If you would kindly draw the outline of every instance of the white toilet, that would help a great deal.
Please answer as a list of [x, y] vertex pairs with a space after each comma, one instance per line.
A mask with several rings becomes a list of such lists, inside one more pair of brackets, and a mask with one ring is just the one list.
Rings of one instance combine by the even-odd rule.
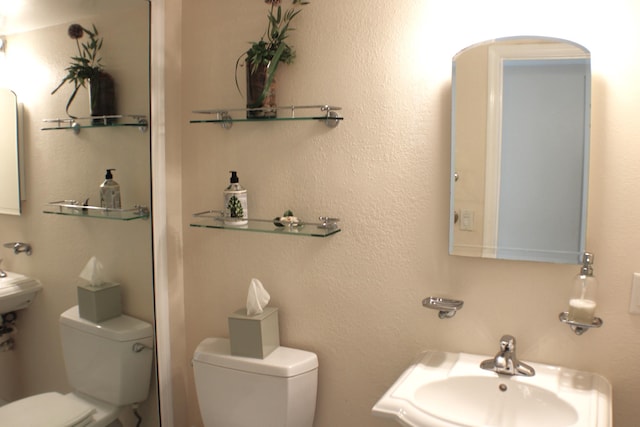
[[316, 403], [318, 362], [316, 354], [301, 350], [284, 347], [279, 347], [263, 359], [231, 356], [229, 339], [217, 338], [206, 338], [196, 348], [193, 361], [196, 388], [200, 411], [205, 427], [312, 427]]
[[19, 400], [0, 407], [0, 422], [1, 426], [23, 427], [109, 427], [122, 425], [117, 419], [122, 406], [138, 403], [146, 400], [149, 390], [152, 367], [153, 329], [149, 323], [124, 315], [96, 324], [80, 318], [77, 305], [60, 314], [61, 338], [68, 380], [74, 391], [65, 395], [55, 392], [44, 393]]

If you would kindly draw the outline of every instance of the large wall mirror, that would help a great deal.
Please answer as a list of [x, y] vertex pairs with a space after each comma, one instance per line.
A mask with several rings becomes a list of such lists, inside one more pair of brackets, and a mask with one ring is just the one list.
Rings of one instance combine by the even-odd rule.
[[[0, 349], [0, 404], [47, 392], [69, 393], [73, 391], [64, 368], [59, 321], [61, 313], [78, 304], [77, 286], [86, 284], [79, 276], [87, 262], [94, 256], [104, 265], [104, 280], [121, 284], [123, 313], [149, 323], [155, 324], [152, 240], [152, 224], [150, 219], [120, 220], [44, 213], [53, 201], [72, 200], [99, 207], [99, 187], [105, 176], [105, 169], [115, 168], [114, 178], [120, 185], [123, 209], [137, 205], [151, 207], [151, 133], [135, 126], [84, 126], [92, 120], [85, 121], [78, 135], [71, 128], [51, 129], [49, 119], [67, 119], [65, 107], [74, 87], [68, 83], [52, 94], [65, 75], [72, 57], [78, 55], [78, 45], [68, 34], [70, 24], [76, 23], [90, 29], [94, 24], [104, 40], [100, 52], [105, 70], [114, 78], [118, 114], [150, 117], [150, 2], [146, 0], [17, 0], [8, 3], [21, 7], [0, 8], [0, 36], [6, 40], [4, 52], [0, 54], [0, 86], [12, 89], [18, 96], [23, 112], [25, 178], [27, 197], [20, 216], [0, 215], [0, 254], [3, 269], [39, 279], [43, 287], [29, 307], [18, 311], [15, 345], [12, 350]], [[130, 405], [122, 409], [119, 418], [124, 427], [160, 425], [157, 382], [153, 374], [147, 399], [134, 411]], [[81, 117], [89, 116], [89, 94], [86, 88], [80, 88], [72, 105], [71, 113]], [[33, 255], [15, 254], [2, 243], [19, 241], [31, 243]]]
[[585, 249], [590, 117], [590, 53], [584, 48], [570, 41], [541, 37], [514, 37], [479, 43], [463, 50], [453, 58], [452, 88], [452, 152], [450, 254], [463, 256], [578, 264]]

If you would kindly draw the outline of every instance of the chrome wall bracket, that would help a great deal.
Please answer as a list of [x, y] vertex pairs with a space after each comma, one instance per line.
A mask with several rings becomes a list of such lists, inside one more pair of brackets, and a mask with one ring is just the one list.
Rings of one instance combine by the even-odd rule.
[[462, 309], [464, 302], [461, 300], [457, 300], [431, 296], [424, 299], [422, 302], [423, 307], [434, 309], [439, 311], [438, 315], [440, 319], [444, 319], [453, 317], [458, 310]]
[[559, 314], [559, 320], [564, 323], [570, 326], [573, 332], [577, 335], [581, 335], [587, 331], [592, 328], [600, 328], [604, 323], [602, 319], [598, 317], [594, 317], [591, 324], [586, 324], [568, 320], [568, 312], [563, 312]]

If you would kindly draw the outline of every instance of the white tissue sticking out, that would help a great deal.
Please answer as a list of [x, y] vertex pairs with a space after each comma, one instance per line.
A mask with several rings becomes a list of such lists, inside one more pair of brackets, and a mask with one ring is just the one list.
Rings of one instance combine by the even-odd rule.
[[247, 298], [246, 308], [248, 316], [253, 316], [259, 314], [261, 314], [268, 303], [270, 299], [270, 295], [265, 289], [261, 282], [257, 279], [253, 278], [250, 284], [248, 293]]
[[90, 286], [100, 286], [104, 283], [103, 272], [103, 266], [99, 260], [94, 256], [87, 262], [87, 263], [81, 272], [79, 277], [89, 282]]

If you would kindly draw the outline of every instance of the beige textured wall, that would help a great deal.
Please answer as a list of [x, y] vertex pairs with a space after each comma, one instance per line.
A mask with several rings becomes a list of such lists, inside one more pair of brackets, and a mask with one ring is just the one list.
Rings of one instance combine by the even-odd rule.
[[[186, 351], [189, 355], [204, 336], [227, 336], [227, 315], [243, 304], [251, 277], [260, 278], [272, 295], [272, 304], [281, 308], [281, 344], [317, 352], [320, 363], [316, 427], [393, 425], [370, 416], [370, 408], [418, 352], [426, 348], [493, 354], [500, 336], [508, 332], [518, 337], [520, 358], [600, 372], [613, 382], [615, 427], [636, 426], [640, 391], [640, 317], [628, 314], [631, 274], [640, 270], [640, 228], [636, 222], [640, 187], [637, 105], [640, 94], [640, 24], [640, 5], [632, 0], [601, 2], [539, 0], [525, 4], [502, 0], [483, 1], [314, 1], [298, 18], [290, 41], [299, 49], [297, 63], [282, 70], [279, 82], [279, 104], [329, 103], [342, 106], [345, 121], [332, 131], [317, 123], [236, 124], [230, 132], [213, 125], [188, 125], [191, 109], [243, 105], [233, 84], [233, 66], [238, 55], [264, 30], [266, 7], [263, 1], [183, 0], [182, 116], [168, 119], [183, 122], [182, 138], [167, 143], [182, 147], [184, 240], [169, 245], [184, 245], [184, 298]], [[592, 159], [587, 248], [596, 254], [596, 271], [601, 283], [598, 313], [605, 321], [604, 328], [578, 337], [556, 319], [565, 308], [575, 266], [452, 257], [447, 254], [449, 194], [450, 81], [451, 57], [463, 47], [490, 38], [522, 34], [545, 35], [575, 40], [593, 51]], [[221, 206], [221, 192], [233, 168], [249, 191], [250, 216], [270, 218], [289, 208], [306, 220], [322, 213], [341, 217], [343, 231], [327, 240], [188, 228], [190, 213]], [[427, 295], [451, 296], [465, 300], [465, 307], [454, 319], [442, 320], [419, 303]], [[189, 408], [173, 407], [189, 426], [201, 426], [192, 381], [188, 377]]]
[[[140, 220], [125, 222], [55, 216], [41, 213], [46, 203], [57, 200], [90, 198], [91, 205], [99, 204], [98, 187], [104, 178], [104, 168], [116, 167], [115, 178], [121, 186], [123, 208], [139, 204], [150, 206], [149, 133], [141, 133], [136, 128], [100, 129], [83, 129], [77, 137], [70, 131], [41, 131], [44, 118], [65, 117], [65, 106], [72, 87], [68, 85], [53, 96], [49, 94], [62, 78], [70, 56], [77, 54], [75, 43], [67, 35], [68, 23], [8, 37], [6, 57], [2, 59], [0, 84], [13, 89], [24, 106], [24, 139], [27, 199], [23, 203], [23, 214], [19, 217], [0, 215], [0, 242], [25, 241], [33, 245], [33, 256], [15, 255], [8, 249], [0, 248], [0, 258], [4, 258], [3, 268], [41, 279], [43, 289], [29, 308], [18, 312], [18, 332], [15, 351], [0, 354], [2, 382], [0, 398], [10, 400], [48, 391], [70, 392], [64, 368], [60, 343], [58, 317], [63, 311], [77, 303], [76, 286], [81, 283], [78, 274], [93, 254], [104, 264], [106, 279], [122, 283], [123, 312], [150, 322], [154, 321], [151, 222]], [[117, 82], [117, 100], [120, 113], [149, 115], [148, 63], [148, 6], [141, 1], [138, 7], [119, 14], [83, 19], [77, 22], [88, 27], [94, 22], [104, 37], [103, 62]], [[158, 423], [156, 392], [152, 387], [149, 401], [139, 409], [147, 423]], [[78, 115], [88, 115], [88, 96], [85, 88], [78, 92], [71, 111]], [[136, 425], [132, 412], [128, 409], [124, 419], [126, 426]]]

